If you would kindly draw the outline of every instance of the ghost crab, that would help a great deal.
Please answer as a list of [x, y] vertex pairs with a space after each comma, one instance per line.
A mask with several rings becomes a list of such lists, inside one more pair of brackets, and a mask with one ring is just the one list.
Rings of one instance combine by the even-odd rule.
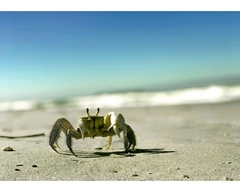
[[49, 144], [55, 152], [59, 153], [56, 148], [60, 148], [57, 142], [59, 138], [61, 131], [65, 132], [66, 138], [66, 142], [68, 147], [70, 151], [73, 155], [77, 156], [72, 149], [72, 138], [79, 139], [83, 139], [88, 137], [92, 138], [97, 137], [108, 137], [108, 144], [106, 149], [109, 149], [111, 145], [113, 136], [117, 134], [120, 139], [120, 133], [123, 132], [124, 145], [125, 153], [130, 149], [131, 145], [133, 151], [136, 145], [136, 140], [135, 135], [131, 127], [125, 123], [125, 119], [121, 113], [118, 114], [114, 112], [110, 112], [103, 116], [98, 116], [100, 109], [98, 108], [95, 116], [91, 116], [89, 113], [89, 109], [87, 107], [86, 111], [88, 116], [86, 117], [80, 117], [78, 123], [78, 127], [76, 131], [68, 120], [64, 118], [59, 118], [55, 123], [50, 133]]

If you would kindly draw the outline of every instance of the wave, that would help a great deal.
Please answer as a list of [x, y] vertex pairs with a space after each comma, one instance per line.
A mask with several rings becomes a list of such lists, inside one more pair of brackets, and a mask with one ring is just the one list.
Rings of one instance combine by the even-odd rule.
[[26, 100], [6, 102], [0, 102], [0, 111], [15, 111], [22, 110], [45, 109], [57, 109], [60, 107], [68, 107], [80, 109], [91, 108], [109, 108], [132, 107], [155, 106], [177, 105], [190, 104], [199, 104], [214, 103], [232, 101], [240, 99], [240, 85], [236, 86], [217, 86], [213, 85], [208, 87], [196, 88], [191, 88], [179, 90], [166, 91], [144, 92], [109, 93], [93, 95], [85, 96], [74, 97], [65, 99], [31, 100]]

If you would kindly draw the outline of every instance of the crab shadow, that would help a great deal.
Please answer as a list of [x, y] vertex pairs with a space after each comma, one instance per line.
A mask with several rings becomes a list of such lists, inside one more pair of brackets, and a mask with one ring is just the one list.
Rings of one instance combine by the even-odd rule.
[[[133, 157], [139, 154], [144, 154], [149, 155], [160, 154], [173, 153], [176, 151], [171, 151], [162, 149], [160, 148], [146, 149], [142, 149], [136, 148], [138, 149], [127, 151], [129, 152], [121, 151], [93, 151], [95, 152], [78, 151], [79, 150], [74, 151], [76, 157], [81, 158], [97, 158], [111, 156], [116, 156], [116, 158], [122, 158]], [[65, 152], [60, 154], [67, 155], [74, 155], [67, 151], [63, 151]]]

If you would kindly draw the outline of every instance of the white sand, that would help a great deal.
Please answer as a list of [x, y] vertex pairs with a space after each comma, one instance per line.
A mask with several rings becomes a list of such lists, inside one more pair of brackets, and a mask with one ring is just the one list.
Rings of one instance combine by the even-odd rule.
[[[61, 155], [54, 152], [48, 144], [49, 134], [53, 125], [58, 118], [65, 116], [76, 128], [78, 117], [87, 115], [84, 110], [59, 109], [58, 111], [49, 111], [43, 110], [23, 112], [1, 112], [0, 117], [0, 135], [16, 136], [43, 133], [46, 136], [14, 139], [0, 138], [0, 148], [7, 146], [12, 147], [15, 151], [10, 152], [0, 151], [1, 162], [0, 173], [0, 181], [7, 181], [76, 181], [146, 181], [150, 180], [159, 181], [226, 181], [231, 180], [236, 181], [240, 181], [240, 153], [239, 149], [240, 145], [240, 103], [236, 102], [229, 103], [205, 105], [195, 105], [160, 107], [138, 108], [129, 108], [115, 109], [116, 112], [121, 112], [124, 116], [126, 121], [132, 128], [135, 132], [137, 139], [137, 143], [136, 150], [130, 154], [120, 153], [123, 148], [123, 141], [116, 136], [113, 139], [113, 143], [110, 150], [95, 150], [95, 148], [100, 147], [104, 148], [107, 144], [107, 138], [100, 138], [80, 140], [74, 140], [73, 149], [80, 156], [66, 155]], [[63, 134], [60, 140], [60, 144], [65, 154], [70, 154], [67, 149], [65, 142], [65, 137]], [[107, 109], [101, 109], [100, 115], [104, 115], [111, 110]]]

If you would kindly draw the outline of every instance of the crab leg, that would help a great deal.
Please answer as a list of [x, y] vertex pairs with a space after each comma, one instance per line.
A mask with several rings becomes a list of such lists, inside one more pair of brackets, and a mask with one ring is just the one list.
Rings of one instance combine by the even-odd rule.
[[61, 131], [62, 131], [66, 134], [68, 129], [71, 129], [71, 125], [65, 118], [61, 118], [57, 120], [53, 126], [53, 128], [50, 133], [49, 141], [49, 145], [51, 146], [54, 151], [59, 152], [56, 149], [56, 145], [60, 150], [60, 148], [57, 142], [60, 136]]
[[74, 156], [78, 156], [73, 152], [72, 147], [72, 136], [74, 135], [72, 135], [70, 130], [68, 130], [66, 141], [67, 141], [67, 145], [69, 149]]
[[60, 148], [57, 142], [60, 136], [61, 131], [63, 131], [67, 137], [67, 133], [71, 130], [72, 136], [76, 138], [80, 138], [81, 137], [81, 133], [80, 132], [75, 130], [67, 119], [63, 118], [59, 118], [55, 123], [53, 126], [53, 130], [52, 128], [49, 139], [49, 144], [53, 150], [59, 153], [56, 149], [57, 146], [60, 150]]
[[131, 146], [132, 144], [132, 147], [133, 151], [136, 145], [136, 139], [135, 135], [133, 131], [129, 125], [127, 125], [127, 133], [125, 137], [124, 135], [124, 145], [125, 151], [129, 151], [128, 150]]
[[109, 149], [111, 145], [112, 141], [112, 136], [108, 136], [108, 144], [106, 148], [104, 149]]
[[[73, 155], [77, 157], [77, 156], [74, 152], [72, 148], [72, 137], [77, 138], [75, 139], [81, 138], [81, 135], [79, 135], [80, 131], [78, 134], [78, 131], [74, 130], [68, 130], [67, 134], [67, 138], [66, 139], [67, 145], [70, 151]], [[109, 136], [108, 137], [108, 147], [107, 145], [106, 149], [110, 149], [109, 148], [112, 142], [112, 136], [116, 135], [116, 134], [113, 130], [112, 128], [110, 131], [107, 131], [103, 132], [102, 136], [105, 137]], [[87, 133], [85, 136], [86, 137], [90, 137]]]

